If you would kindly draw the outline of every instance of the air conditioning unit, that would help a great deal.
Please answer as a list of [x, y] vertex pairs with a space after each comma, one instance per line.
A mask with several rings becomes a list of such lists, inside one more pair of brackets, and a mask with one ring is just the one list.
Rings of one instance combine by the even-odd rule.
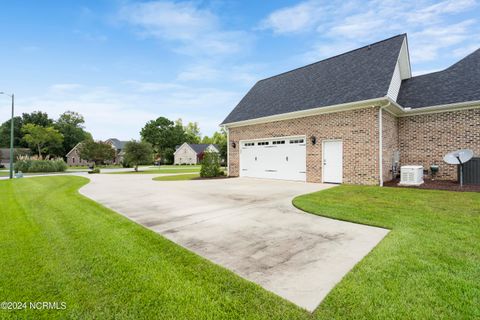
[[400, 185], [413, 186], [418, 186], [424, 183], [423, 178], [423, 166], [402, 166], [401, 169], [401, 178]]

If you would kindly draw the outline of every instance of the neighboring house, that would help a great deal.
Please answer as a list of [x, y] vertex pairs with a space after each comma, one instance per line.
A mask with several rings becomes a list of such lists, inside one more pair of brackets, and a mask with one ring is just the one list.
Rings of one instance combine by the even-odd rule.
[[114, 163], [116, 164], [120, 164], [123, 162], [124, 154], [124, 148], [125, 144], [129, 141], [121, 141], [115, 138], [111, 138], [107, 140], [104, 142], [111, 144], [112, 146], [115, 150], [115, 158]]
[[[110, 144], [115, 151], [115, 158], [113, 161], [114, 164], [121, 164], [123, 160], [124, 152], [124, 147], [127, 141], [121, 141], [115, 138], [110, 138], [104, 142]], [[88, 165], [88, 161], [80, 158], [79, 151], [79, 147], [82, 143], [78, 143], [74, 148], [67, 153], [66, 157], [67, 161], [67, 165], [71, 166]]]
[[423, 165], [426, 170], [432, 165], [440, 165], [437, 179], [457, 179], [457, 166], [444, 164], [443, 156], [450, 151], [465, 148], [472, 149], [476, 155], [480, 156], [480, 49], [474, 52], [443, 71], [412, 77], [408, 47], [407, 36], [403, 34], [287, 72], [257, 82], [221, 124], [228, 130], [228, 170], [230, 176], [240, 176], [296, 180], [302, 181], [380, 185], [391, 179], [400, 165]]
[[88, 165], [88, 161], [83, 159], [81, 159], [79, 152], [79, 147], [82, 143], [77, 143], [77, 145], [68, 152], [66, 156], [66, 161], [67, 165], [72, 166], [83, 166]]
[[219, 153], [219, 149], [217, 145], [211, 144], [194, 144], [184, 143], [177, 147], [174, 153], [174, 164], [199, 164], [203, 157], [204, 152], [208, 151], [209, 152], [214, 152]]

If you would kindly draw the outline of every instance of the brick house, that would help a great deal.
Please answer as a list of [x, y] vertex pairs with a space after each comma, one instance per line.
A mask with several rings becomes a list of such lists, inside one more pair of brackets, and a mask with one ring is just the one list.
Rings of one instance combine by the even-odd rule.
[[66, 155], [66, 162], [68, 166], [85, 166], [89, 164], [88, 160], [81, 159], [79, 151], [79, 147], [82, 143], [77, 143]]
[[[110, 138], [104, 142], [110, 144], [115, 151], [115, 158], [108, 162], [115, 164], [121, 164], [123, 160], [124, 154], [124, 147], [127, 141], [121, 141], [115, 138]], [[80, 142], [66, 154], [66, 161], [67, 165], [72, 166], [84, 166], [89, 164], [88, 160], [81, 159], [79, 152], [79, 147], [82, 143]]]
[[421, 165], [427, 170], [432, 165], [440, 165], [437, 179], [457, 179], [457, 167], [443, 162], [443, 156], [453, 150], [467, 148], [473, 150], [476, 156], [480, 156], [480, 49], [474, 52], [443, 71], [412, 77], [406, 33], [343, 54], [265, 79], [256, 83], [222, 123], [228, 133], [228, 172], [230, 176], [239, 176], [321, 182], [379, 185], [393, 178], [401, 165]]
[[186, 142], [176, 147], [176, 151], [174, 153], [174, 165], [191, 164], [189, 165], [199, 164], [202, 159], [203, 153], [207, 151], [219, 153], [219, 149], [217, 145], [211, 144], [190, 144]]

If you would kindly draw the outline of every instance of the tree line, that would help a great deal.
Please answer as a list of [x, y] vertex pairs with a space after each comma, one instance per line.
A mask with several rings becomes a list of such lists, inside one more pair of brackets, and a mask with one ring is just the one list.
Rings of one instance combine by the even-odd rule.
[[[29, 113], [24, 113], [14, 118], [14, 148], [29, 148], [40, 157], [50, 156], [55, 157], [63, 157], [80, 142], [84, 142], [85, 146], [83, 152], [88, 160], [92, 160], [98, 163], [114, 157], [111, 146], [93, 141], [92, 135], [84, 129], [85, 120], [82, 115], [73, 111], [67, 111], [61, 114], [56, 120], [49, 117], [47, 113], [40, 111], [36, 111]], [[181, 118], [173, 121], [165, 117], [161, 117], [147, 122], [140, 132], [141, 140], [150, 144], [155, 158], [160, 160], [164, 163], [173, 163], [174, 153], [177, 147], [185, 142], [195, 144], [201, 143], [218, 145], [220, 150], [220, 157], [225, 160], [227, 156], [227, 138], [224, 128], [210, 136], [202, 136], [197, 122], [190, 122], [184, 125]], [[0, 147], [8, 148], [10, 144], [10, 119], [0, 126]]]
[[157, 157], [161, 159], [163, 163], [173, 163], [174, 153], [177, 147], [185, 142], [195, 144], [201, 143], [210, 144], [218, 144], [220, 151], [220, 157], [225, 160], [227, 156], [227, 138], [225, 130], [222, 128], [219, 132], [215, 132], [211, 137], [207, 136], [202, 136], [197, 122], [190, 122], [184, 126], [181, 119], [173, 121], [165, 117], [160, 117], [146, 123], [140, 133], [142, 140], [150, 143], [153, 147]]
[[[14, 117], [14, 148], [29, 148], [40, 157], [50, 156], [55, 157], [63, 157], [78, 143], [88, 139], [92, 139], [92, 135], [86, 131], [84, 125], [85, 121], [82, 115], [73, 111], [67, 111], [61, 114], [56, 120], [49, 117], [47, 113], [40, 111], [36, 111], [29, 113], [24, 113], [20, 116]], [[10, 146], [10, 126], [11, 120], [8, 120], [0, 126], [0, 147], [6, 148]]]

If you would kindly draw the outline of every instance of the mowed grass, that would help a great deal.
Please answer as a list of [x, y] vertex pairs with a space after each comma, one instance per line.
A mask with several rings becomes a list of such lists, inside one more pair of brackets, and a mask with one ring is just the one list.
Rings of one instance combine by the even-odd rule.
[[112, 211], [78, 194], [77, 190], [89, 180], [81, 177], [57, 176], [0, 181], [0, 260], [0, 301], [63, 301], [67, 303], [67, 310], [19, 311], [0, 310], [0, 318], [97, 319], [326, 319], [474, 319], [480, 316], [480, 194], [391, 188], [343, 186], [296, 198], [293, 202], [296, 206], [313, 213], [338, 219], [385, 227], [393, 231], [338, 284], [315, 312], [311, 314], [220, 267], [184, 249]]
[[0, 319], [199, 319], [300, 319], [310, 317], [307, 312], [222, 268], [190, 252], [114, 212], [80, 195], [77, 190], [89, 181], [85, 177], [57, 176], [0, 181], [0, 210], [2, 217], [0, 225], [0, 301], [34, 301], [66, 302], [67, 310], [26, 310], [18, 311], [0, 310]]
[[295, 206], [308, 212], [332, 218], [388, 228], [392, 230], [383, 241], [346, 276], [326, 298], [316, 313], [320, 318], [329, 319], [480, 319], [480, 193], [459, 193], [440, 191], [352, 186], [341, 186], [331, 189], [295, 198], [293, 202]]
[[110, 172], [106, 172], [106, 174], [160, 174], [181, 173], [189, 173], [200, 172], [200, 167], [196, 168], [176, 168], [154, 169], [141, 169], [137, 172], [132, 169], [130, 171]]
[[181, 181], [197, 179], [201, 176], [197, 173], [198, 174], [183, 174], [167, 176], [161, 176], [153, 178], [153, 180], [158, 181]]

